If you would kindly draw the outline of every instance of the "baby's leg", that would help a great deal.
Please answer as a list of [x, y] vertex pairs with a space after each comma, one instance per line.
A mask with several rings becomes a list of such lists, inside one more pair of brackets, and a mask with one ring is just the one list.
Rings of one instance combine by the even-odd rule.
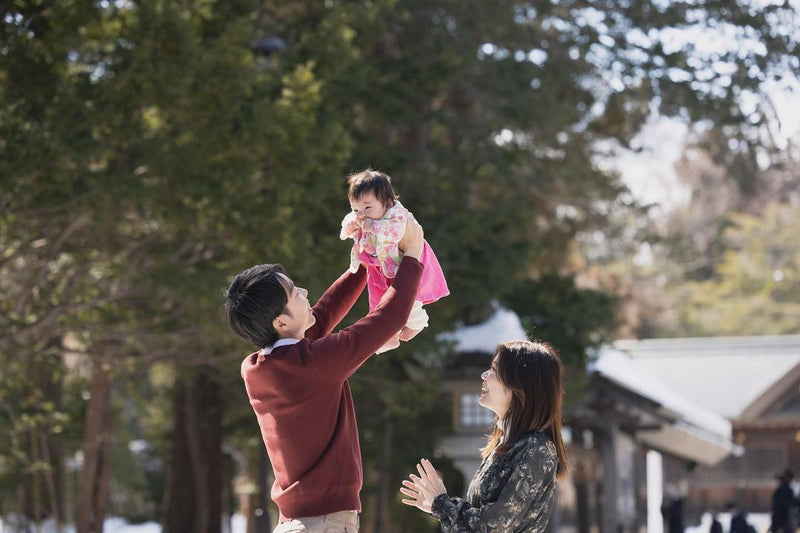
[[407, 341], [412, 339], [426, 327], [429, 322], [429, 316], [422, 306], [422, 302], [418, 301], [414, 301], [412, 309], [409, 318], [405, 326], [401, 330], [399, 334], [399, 339], [402, 341]]

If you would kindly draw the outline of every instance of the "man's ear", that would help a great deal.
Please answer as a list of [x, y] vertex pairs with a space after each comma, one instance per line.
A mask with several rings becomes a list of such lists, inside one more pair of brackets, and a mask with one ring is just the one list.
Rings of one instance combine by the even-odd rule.
[[286, 316], [285, 314], [281, 314], [277, 316], [277, 317], [273, 319], [272, 324], [273, 328], [277, 331], [281, 331], [285, 328], [287, 324]]

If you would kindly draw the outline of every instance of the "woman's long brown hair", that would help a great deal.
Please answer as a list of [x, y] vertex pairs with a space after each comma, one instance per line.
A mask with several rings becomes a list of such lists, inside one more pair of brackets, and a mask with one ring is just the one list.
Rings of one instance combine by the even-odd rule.
[[564, 479], [569, 472], [569, 464], [565, 447], [562, 438], [563, 365], [554, 348], [545, 342], [537, 341], [513, 341], [499, 344], [495, 353], [498, 378], [512, 393], [510, 405], [502, 420], [495, 417], [494, 429], [488, 436], [487, 445], [481, 450], [483, 459], [492, 454], [503, 454], [528, 431], [536, 430], [548, 434], [555, 444], [558, 460], [556, 476], [558, 480]]

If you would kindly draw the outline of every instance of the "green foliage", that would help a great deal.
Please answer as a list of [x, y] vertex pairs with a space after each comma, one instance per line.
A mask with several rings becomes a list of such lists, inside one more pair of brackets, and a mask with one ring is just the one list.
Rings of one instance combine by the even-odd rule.
[[715, 268], [713, 277], [706, 281], [687, 283], [679, 293], [683, 298], [684, 322], [693, 326], [698, 335], [771, 335], [800, 333], [800, 305], [796, 296], [800, 290], [800, 246], [797, 239], [800, 229], [800, 214], [795, 206], [777, 203], [768, 204], [762, 215], [730, 214], [730, 224], [723, 234], [725, 250], [722, 260]]
[[500, 301], [519, 316], [523, 327], [530, 338], [546, 341], [556, 348], [565, 366], [565, 377], [566, 385], [565, 402], [568, 406], [579, 401], [585, 384], [584, 371], [589, 349], [611, 341], [617, 324], [617, 298], [608, 293], [576, 287], [574, 277], [555, 274], [546, 274], [538, 279], [521, 281]]
[[547, 341], [557, 347], [565, 364], [580, 368], [584, 366], [587, 349], [612, 340], [610, 336], [616, 324], [614, 314], [616, 298], [607, 293], [577, 287], [573, 276], [563, 276], [556, 274], [547, 274], [534, 281], [526, 280], [519, 283], [501, 301], [518, 314], [524, 328], [531, 337]]
[[[629, 236], [615, 241], [632, 243], [632, 248], [621, 252], [610, 246], [604, 247], [609, 257], [616, 257], [620, 261], [604, 265], [604, 276], [614, 280], [614, 290], [621, 295], [624, 336], [649, 337], [780, 334], [792, 332], [796, 314], [794, 302], [781, 293], [793, 290], [791, 279], [779, 264], [784, 256], [791, 256], [793, 215], [800, 192], [798, 164], [791, 147], [761, 161], [761, 166], [751, 171], [748, 147], [728, 141], [723, 132], [711, 130], [695, 139], [676, 166], [680, 179], [691, 190], [686, 203], [675, 207], [661, 219], [651, 220], [649, 226], [643, 224], [645, 245]], [[747, 174], [746, 186], [736, 177]], [[790, 260], [785, 270], [792, 272]]]

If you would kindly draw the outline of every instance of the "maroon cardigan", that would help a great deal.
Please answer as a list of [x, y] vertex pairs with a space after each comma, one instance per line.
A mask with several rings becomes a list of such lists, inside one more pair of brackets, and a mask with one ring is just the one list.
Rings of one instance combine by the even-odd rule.
[[241, 372], [250, 402], [255, 412], [275, 475], [271, 496], [279, 508], [282, 520], [320, 515], [345, 510], [362, 510], [359, 495], [363, 480], [357, 425], [352, 396], [347, 379], [373, 354], [406, 324], [424, 267], [414, 258], [404, 257], [391, 286], [375, 309], [352, 325], [335, 333], [330, 333], [356, 302], [365, 285], [365, 271], [362, 265], [356, 274], [344, 273], [312, 307], [316, 322], [296, 344], [278, 347], [266, 356], [257, 351], [247, 356], [242, 363]]

